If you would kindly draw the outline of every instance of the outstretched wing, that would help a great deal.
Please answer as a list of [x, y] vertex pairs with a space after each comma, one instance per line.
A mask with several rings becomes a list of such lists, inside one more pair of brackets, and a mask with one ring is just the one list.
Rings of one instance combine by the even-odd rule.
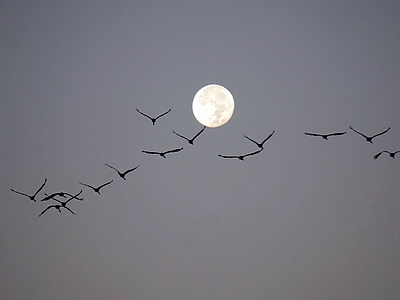
[[157, 116], [155, 119], [156, 120], [161, 117], [165, 115], [171, 111], [171, 109], [169, 109], [169, 110]]
[[98, 190], [107, 185], [111, 184], [113, 181], [113, 180], [110, 181], [105, 183], [101, 185], [97, 188]]
[[313, 136], [320, 136], [321, 138], [322, 134], [320, 134], [307, 132], [303, 133], [306, 135]]
[[96, 189], [92, 186], [85, 183], [79, 182], [79, 184], [86, 186], [94, 190]]
[[347, 133], [348, 132], [334, 132], [336, 133], [331, 133], [326, 136], [334, 136], [343, 135]]
[[113, 169], [119, 173], [120, 173], [120, 171], [114, 167], [106, 163], [105, 164], [105, 165], [112, 169]]
[[242, 156], [244, 157], [251, 156], [259, 153], [264, 149], [261, 149], [250, 153], [248, 153]]
[[226, 158], [237, 158], [240, 156], [234, 155], [224, 155], [218, 154], [219, 157]]
[[138, 164], [136, 167], [126, 170], [122, 175], [124, 176], [129, 173], [135, 170], [140, 166]]
[[144, 116], [150, 119], [151, 121], [153, 118], [146, 114], [142, 112], [138, 109], [136, 109], [137, 111], [138, 112]]
[[190, 140], [186, 137], [178, 133], [173, 130], [172, 130], [174, 134], [175, 134], [180, 137], [188, 141]]
[[262, 145], [270, 138], [271, 138], [275, 131], [275, 130], [261, 142], [261, 146]]
[[384, 152], [386, 151], [382, 151], [378, 153], [373, 156], [374, 159], [376, 159]]
[[63, 206], [64, 208], [68, 210], [73, 214], [75, 214], [69, 207], [65, 206]]
[[364, 134], [356, 130], [351, 126], [349, 126], [350, 129], [359, 134], [365, 138], [368, 139], [368, 137]]
[[191, 139], [194, 140], [195, 139], [205, 130], [206, 126], [202, 126], [204, 127]]
[[257, 145], [258, 145], [258, 142], [254, 140], [246, 135], [243, 135], [243, 136]]
[[43, 214], [48, 210], [49, 210], [49, 209], [54, 207], [55, 208], [59, 206], [60, 205], [51, 205], [49, 206], [40, 213], [39, 217]]
[[47, 178], [45, 178], [44, 182], [36, 192], [33, 196], [34, 197], [42, 190], [47, 181]]
[[384, 130], [384, 131], [374, 135], [370, 138], [373, 138], [384, 134], [390, 130], [390, 126], [388, 129]]
[[143, 153], [152, 154], [162, 154], [160, 152], [152, 151], [142, 150]]
[[[84, 199], [82, 198], [78, 198], [78, 196], [82, 193], [82, 189], [80, 192], [74, 195], [71, 195], [70, 198], [71, 199], [69, 199], [64, 202], [64, 206], [70, 201], [74, 199], [81, 201]], [[58, 202], [63, 203], [61, 202], [57, 200]]]
[[164, 154], [178, 152], [184, 149], [182, 148], [175, 148], [177, 149], [172, 149], [165, 152]]
[[29, 197], [30, 197], [30, 195], [17, 191], [13, 189], [10, 190], [14, 192], [15, 192], [15, 193]]

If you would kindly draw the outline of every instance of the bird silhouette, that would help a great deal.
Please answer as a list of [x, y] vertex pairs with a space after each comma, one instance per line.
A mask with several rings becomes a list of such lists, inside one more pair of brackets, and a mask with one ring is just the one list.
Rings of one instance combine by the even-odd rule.
[[275, 131], [275, 129], [271, 134], [264, 139], [261, 143], [259, 143], [246, 135], [244, 135], [244, 137], [256, 144], [260, 149], [264, 149], [263, 146], [266, 141], [270, 138], [271, 138]]
[[315, 133], [306, 132], [303, 134], [311, 136], [317, 136], [321, 137], [326, 140], [328, 140], [328, 137], [331, 136], [338, 136], [346, 134], [348, 132], [336, 132], [327, 134], [323, 134]]
[[15, 189], [12, 189], [10, 190], [18, 194], [23, 195], [27, 197], [31, 200], [35, 202], [36, 202], [36, 199], [35, 198], [38, 193], [42, 190], [47, 181], [47, 178], [45, 178], [44, 182], [35, 193], [36, 194], [30, 195], [26, 194], [22, 192], [14, 190]]
[[166, 156], [165, 155], [169, 153], [179, 152], [180, 151], [184, 149], [182, 148], [178, 148], [174, 149], [168, 150], [164, 152], [150, 151], [146, 150], [142, 150], [143, 153], [150, 154], [157, 154], [164, 158], [166, 158]]
[[206, 126], [204, 126], [194, 137], [190, 139], [178, 133], [173, 130], [173, 133], [182, 138], [188, 141], [189, 144], [193, 145], [195, 139], [205, 130]]
[[400, 150], [393, 152], [388, 151], [384, 150], [385, 151], [382, 151], [373, 156], [375, 160], [376, 159], [383, 153], [384, 153], [384, 152], [389, 154], [391, 158], [392, 157], [394, 159], [396, 154], [399, 152], [400, 152]]
[[223, 155], [219, 154], [217, 155], [223, 158], [238, 158], [240, 160], [244, 161], [244, 159], [245, 157], [255, 155], [261, 152], [264, 149], [259, 149], [261, 150], [258, 150], [254, 152], [249, 153], [241, 155]]
[[372, 144], [373, 144], [372, 139], [376, 137], [384, 134], [390, 130], [390, 127], [387, 127], [389, 128], [385, 130], [372, 136], [367, 136], [364, 134], [356, 130], [351, 126], [349, 126], [350, 129], [362, 136], [369, 142]]
[[108, 164], [104, 164], [110, 168], [115, 170], [122, 179], [126, 180], [125, 176], [129, 173], [135, 170], [140, 166], [138, 164], [136, 167], [132, 168], [129, 169], [124, 172], [120, 172], [119, 170], [112, 166]]
[[58, 210], [61, 214], [61, 208], [64, 208], [71, 212], [73, 214], [75, 214], [70, 208], [66, 206], [68, 202], [74, 199], [82, 199], [77, 197], [82, 193], [82, 189], [80, 192], [75, 195], [71, 195], [70, 199], [69, 199], [65, 201], [61, 201], [55, 198], [52, 199], [54, 200], [60, 203], [61, 204], [57, 204], [51, 205], [49, 206], [40, 213], [39, 217], [45, 213], [47, 211], [52, 208], [54, 208]]
[[[44, 193], [46, 197], [45, 197], [39, 201], [43, 201], [54, 200], [58, 201], [58, 200], [54, 198], [58, 196], [61, 197], [66, 198], [67, 196], [72, 197], [74, 197], [72, 194], [65, 192], [57, 192], [49, 195], [45, 193]], [[75, 197], [76, 199], [81, 201], [84, 198], [81, 198]]]
[[88, 187], [92, 189], [97, 193], [100, 195], [100, 189], [107, 185], [112, 183], [114, 181], [112, 180], [110, 181], [105, 183], [97, 187], [94, 187], [90, 185], [85, 183], [79, 182], [80, 184]]
[[144, 116], [150, 119], [151, 120], [153, 125], [155, 125], [156, 120], [161, 117], [165, 115], [171, 111], [171, 109], [170, 109], [167, 111], [161, 114], [154, 118], [142, 112], [138, 109], [136, 109], [137, 111], [138, 112]]

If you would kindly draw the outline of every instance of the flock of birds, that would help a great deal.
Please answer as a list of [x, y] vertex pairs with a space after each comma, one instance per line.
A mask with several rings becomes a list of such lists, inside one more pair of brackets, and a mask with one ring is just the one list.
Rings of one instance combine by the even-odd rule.
[[[75, 194], [64, 192], [57, 192], [50, 194], [44, 193], [44, 197], [39, 200], [37, 196], [47, 183], [47, 177], [33, 195], [28, 194], [17, 190], [11, 189], [12, 192], [19, 194], [28, 198], [32, 201], [37, 202], [56, 201], [56, 203], [48, 206], [39, 214], [39, 217], [52, 208], [57, 209], [61, 214], [61, 208], [68, 210], [70, 213], [75, 214], [67, 205], [71, 200], [82, 201], [84, 198], [79, 197], [83, 191], [81, 190]], [[226, 159], [237, 159], [244, 161], [245, 157], [256, 155], [263, 151], [265, 142], [271, 138], [275, 132], [275, 130], [264, 139], [260, 143], [246, 135], [243, 136], [253, 143], [258, 146], [258, 150], [240, 155], [226, 155], [218, 154], [219, 157]], [[162, 151], [158, 151], [142, 150], [143, 153], [151, 155], [158, 155], [166, 159], [166, 154], [176, 153], [182, 151], [184, 147]], [[373, 139], [386, 133], [390, 130], [390, 127], [383, 131], [372, 136], [368, 136], [356, 130], [352, 126], [348, 126], [351, 130], [365, 138], [367, 142], [373, 144]], [[342, 136], [348, 132], [344, 131], [342, 132], [335, 132], [326, 134], [307, 132], [303, 134], [310, 136], [321, 137], [326, 140], [332, 136]], [[117, 172], [118, 176], [124, 180], [126, 180], [126, 176], [137, 169], [139, 165], [128, 169], [122, 172], [116, 168], [108, 164], [104, 164], [108, 167]], [[100, 190], [105, 187], [111, 184], [113, 179], [98, 186], [93, 186], [87, 183], [79, 182], [79, 184], [91, 189], [96, 193], [100, 195]], [[179, 137], [186, 140], [190, 145], [194, 145], [194, 140], [205, 130], [206, 126], [202, 126], [204, 127], [191, 138], [189, 138], [173, 130], [173, 133]], [[154, 118], [144, 113], [138, 109], [136, 109], [138, 113], [151, 120], [152, 124], [155, 125], [156, 121], [170, 112], [172, 110], [170, 109]], [[387, 153], [390, 157], [394, 159], [396, 154], [400, 152], [399, 150], [393, 152], [384, 150], [372, 156], [375, 160], [384, 153]]]

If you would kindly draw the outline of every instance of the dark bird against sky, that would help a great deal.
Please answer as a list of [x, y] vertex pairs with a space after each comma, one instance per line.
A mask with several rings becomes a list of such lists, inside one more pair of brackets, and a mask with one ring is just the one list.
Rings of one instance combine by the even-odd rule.
[[85, 183], [79, 182], [80, 184], [88, 187], [92, 189], [97, 193], [100, 195], [100, 189], [107, 185], [111, 184], [114, 181], [112, 180], [110, 181], [105, 183], [97, 187], [94, 187], [90, 185]]
[[137, 111], [138, 112], [144, 116], [150, 119], [151, 120], [153, 125], [155, 125], [156, 120], [165, 115], [171, 111], [171, 109], [170, 109], [167, 111], [161, 114], [154, 118], [142, 112], [138, 109], [136, 109]]
[[372, 136], [367, 136], [364, 134], [356, 130], [351, 126], [349, 126], [349, 128], [358, 134], [364, 137], [366, 140], [372, 144], [372, 139], [376, 137], [384, 134], [390, 130], [390, 127], [387, 129], [383, 131]]
[[73, 197], [77, 199], [78, 200], [83, 200], [83, 198], [78, 198], [77, 196], [73, 196], [72, 194], [65, 192], [55, 192], [57, 193], [48, 194], [44, 193], [46, 197], [45, 197], [39, 201], [57, 200], [56, 201], [58, 200], [54, 198], [57, 197], [61, 197], [66, 198], [66, 196]]
[[165, 155], [169, 153], [173, 153], [178, 152], [184, 149], [182, 148], [178, 148], [174, 149], [168, 150], [164, 152], [150, 151], [146, 150], [142, 150], [143, 153], [150, 154], [157, 154], [164, 158], [166, 158], [166, 156]]
[[203, 126], [203, 127], [194, 137], [190, 139], [178, 133], [173, 130], [173, 133], [182, 138], [188, 141], [189, 144], [193, 145], [195, 139], [205, 130], [206, 126]]
[[244, 159], [245, 157], [255, 155], [261, 152], [264, 149], [259, 149], [261, 150], [258, 150], [254, 152], [249, 153], [241, 155], [223, 155], [219, 154], [217, 155], [223, 158], [238, 158], [240, 160], [244, 161]]
[[328, 137], [331, 136], [338, 136], [346, 134], [348, 132], [339, 132], [324, 134], [314, 133], [306, 132], [303, 134], [311, 136], [316, 136], [324, 138], [322, 139], [328, 140]]
[[44, 182], [35, 193], [36, 194], [30, 195], [26, 194], [22, 192], [14, 190], [15, 189], [11, 189], [11, 191], [15, 192], [15, 193], [23, 195], [27, 197], [31, 200], [35, 202], [36, 202], [36, 199], [35, 198], [38, 193], [42, 190], [47, 181], [47, 178], [45, 178]]
[[122, 179], [126, 180], [125, 176], [129, 173], [135, 170], [139, 167], [139, 165], [135, 166], [137, 167], [131, 168], [123, 172], [120, 172], [119, 170], [112, 166], [106, 163], [105, 165], [112, 169], [114, 169]]
[[260, 149], [264, 149], [263, 146], [266, 141], [270, 138], [271, 138], [275, 131], [275, 129], [271, 134], [264, 139], [261, 143], [258, 143], [258, 142], [251, 138], [246, 135], [244, 135], [244, 137], [256, 144]]
[[392, 152], [385, 150], [383, 151], [382, 151], [378, 153], [373, 156], [375, 160], [376, 159], [383, 153], [388, 153], [390, 156], [391, 157], [394, 159], [396, 154], [399, 152], [400, 152], [400, 150], [394, 151], [396, 152]]
[[66, 206], [68, 202], [74, 199], [81, 199], [77, 197], [82, 193], [82, 189], [80, 192], [75, 195], [71, 196], [70, 199], [69, 199], [65, 201], [61, 201], [57, 199], [53, 198], [53, 200], [54, 200], [60, 203], [61, 204], [57, 204], [51, 205], [49, 206], [40, 213], [39, 217], [45, 213], [47, 211], [52, 208], [54, 208], [58, 210], [61, 214], [61, 208], [64, 208], [71, 212], [73, 214], [75, 214], [70, 208]]

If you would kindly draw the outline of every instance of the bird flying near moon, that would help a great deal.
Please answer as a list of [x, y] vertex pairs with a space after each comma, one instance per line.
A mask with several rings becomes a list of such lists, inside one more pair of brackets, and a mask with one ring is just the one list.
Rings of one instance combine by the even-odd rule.
[[210, 84], [200, 89], [195, 95], [192, 103], [192, 107], [193, 113], [198, 122], [207, 127], [215, 128], [223, 125], [228, 122], [231, 118], [233, 114], [235, 105], [234, 104], [234, 99], [231, 93], [224, 87], [220, 85], [214, 84]]

